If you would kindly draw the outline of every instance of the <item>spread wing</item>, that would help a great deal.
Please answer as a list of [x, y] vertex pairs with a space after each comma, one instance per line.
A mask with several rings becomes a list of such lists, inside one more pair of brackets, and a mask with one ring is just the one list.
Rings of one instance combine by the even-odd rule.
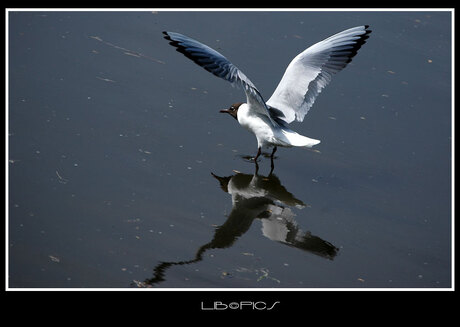
[[360, 48], [366, 41], [372, 31], [367, 29], [368, 25], [348, 29], [332, 36], [324, 40], [313, 45], [295, 57], [288, 66], [282, 78], [273, 94], [267, 102], [269, 106], [277, 109], [283, 113], [285, 117], [281, 117], [286, 123], [290, 123], [295, 120], [302, 121], [314, 102], [316, 98], [323, 88], [331, 81], [332, 75], [343, 69], [352, 59]]
[[247, 78], [245, 74], [220, 53], [204, 44], [191, 38], [181, 34], [173, 32], [163, 32], [165, 39], [169, 40], [171, 45], [175, 47], [177, 51], [183, 54], [194, 62], [213, 74], [228, 81], [234, 85], [236, 85], [244, 89], [248, 103], [253, 110], [260, 114], [266, 115], [273, 124], [273, 121], [262, 97], [257, 89], [251, 81]]

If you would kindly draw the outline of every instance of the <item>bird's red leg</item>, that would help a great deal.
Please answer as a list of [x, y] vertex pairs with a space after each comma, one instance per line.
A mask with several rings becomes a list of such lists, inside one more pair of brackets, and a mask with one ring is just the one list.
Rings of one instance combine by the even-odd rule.
[[258, 158], [261, 154], [261, 147], [259, 147], [258, 150], [256, 157], [254, 159], [255, 163], [256, 162]]

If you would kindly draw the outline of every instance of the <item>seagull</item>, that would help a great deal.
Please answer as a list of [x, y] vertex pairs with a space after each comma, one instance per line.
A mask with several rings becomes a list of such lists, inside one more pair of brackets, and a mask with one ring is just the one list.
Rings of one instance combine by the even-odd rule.
[[240, 125], [254, 134], [257, 140], [258, 150], [256, 155], [253, 159], [256, 164], [263, 148], [273, 148], [271, 155], [272, 165], [274, 155], [278, 147], [303, 147], [310, 148], [320, 143], [320, 140], [307, 137], [299, 134], [287, 126], [294, 121], [302, 122], [305, 116], [313, 105], [316, 98], [325, 86], [330, 82], [333, 75], [345, 68], [368, 38], [371, 32], [368, 25], [364, 25], [348, 29], [331, 36], [309, 47], [298, 55], [290, 62], [272, 96], [266, 102], [257, 88], [244, 73], [219, 52], [204, 44], [187, 36], [174, 32], [163, 31], [164, 38], [181, 53], [211, 73], [243, 89], [246, 96], [246, 102], [238, 102], [233, 104], [227, 109], [220, 110], [221, 113], [227, 113], [238, 121]]

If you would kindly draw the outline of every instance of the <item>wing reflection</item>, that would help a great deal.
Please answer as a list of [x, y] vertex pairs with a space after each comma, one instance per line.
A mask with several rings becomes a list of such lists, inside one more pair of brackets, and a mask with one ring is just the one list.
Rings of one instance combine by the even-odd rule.
[[150, 287], [164, 280], [165, 270], [174, 265], [182, 265], [194, 263], [202, 260], [204, 252], [209, 249], [228, 248], [242, 235], [248, 231], [254, 219], [261, 219], [263, 235], [271, 240], [306, 251], [330, 260], [336, 256], [339, 249], [330, 243], [310, 233], [301, 230], [295, 219], [295, 214], [291, 208], [295, 207], [301, 209], [307, 205], [298, 199], [283, 186], [277, 176], [271, 173], [266, 177], [258, 175], [257, 170], [254, 175], [239, 173], [226, 177], [220, 177], [212, 173], [213, 177], [219, 181], [221, 189], [232, 196], [232, 210], [224, 224], [216, 228], [214, 236], [210, 242], [203, 245], [198, 249], [194, 258], [188, 261], [164, 262], [155, 267], [153, 278], [140, 282], [135, 282], [138, 287]]
[[272, 240], [310, 252], [328, 259], [333, 259], [337, 254], [338, 249], [330, 243], [308, 232], [303, 232], [298, 225], [295, 219], [295, 214], [290, 207], [295, 207], [301, 209], [307, 205], [299, 200], [282, 185], [278, 177], [274, 173], [266, 177], [257, 174], [253, 175], [238, 173], [229, 177], [219, 177], [213, 174], [214, 177], [219, 180], [222, 189], [231, 195], [233, 207], [231, 212], [226, 222], [223, 226], [232, 221], [245, 221], [248, 225], [245, 231], [247, 230], [254, 219], [259, 218], [262, 222], [262, 232], [264, 236]]

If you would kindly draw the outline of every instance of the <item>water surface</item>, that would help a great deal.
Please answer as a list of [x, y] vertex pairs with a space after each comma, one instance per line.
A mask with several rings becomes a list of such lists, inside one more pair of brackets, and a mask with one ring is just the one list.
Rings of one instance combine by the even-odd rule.
[[[346, 288], [451, 288], [451, 14], [447, 12], [14, 12], [9, 12], [8, 143], [9, 147], [8, 274], [9, 288], [59, 287], [116, 288], [142, 287], [181, 288]], [[258, 169], [244, 157], [257, 153], [256, 139], [228, 116], [217, 112], [233, 103], [244, 100], [244, 93], [202, 69], [177, 52], [163, 39], [162, 30], [175, 31], [194, 37], [223, 53], [252, 80], [266, 100], [271, 95], [290, 60], [305, 48], [341, 30], [368, 23], [373, 32], [352, 63], [323, 90], [303, 123], [292, 124], [299, 133], [323, 141], [313, 149], [278, 149], [271, 174], [270, 160], [263, 156]]]

